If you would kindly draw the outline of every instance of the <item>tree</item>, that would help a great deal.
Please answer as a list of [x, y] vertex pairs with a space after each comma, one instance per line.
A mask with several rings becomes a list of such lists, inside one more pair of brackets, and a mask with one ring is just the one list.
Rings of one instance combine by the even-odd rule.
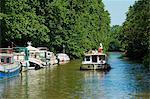
[[112, 51], [110, 50], [114, 51], [119, 50], [117, 51], [122, 50], [124, 49], [122, 49], [123, 47], [122, 43], [121, 45], [122, 33], [122, 26], [117, 25], [113, 25], [110, 30], [110, 34], [112, 38], [110, 40], [109, 50]]
[[13, 42], [18, 45], [18, 44], [25, 45], [27, 41], [33, 41], [34, 44], [39, 44], [39, 45], [44, 42], [48, 42], [49, 40], [49, 38], [47, 34], [49, 31], [49, 29], [40, 21], [42, 21], [42, 17], [41, 16], [37, 16], [35, 12], [35, 9], [33, 9], [27, 4], [28, 0], [18, 0], [20, 1], [12, 0], [6, 0], [4, 4], [5, 6], [5, 11], [2, 12], [6, 15], [3, 17], [2, 24], [3, 24], [2, 27], [3, 28], [2, 33], [3, 38], [5, 42], [5, 46], [6, 46], [12, 42]]
[[[126, 43], [127, 56], [134, 59], [143, 60], [143, 57], [149, 55], [149, 50], [150, 50], [149, 46], [150, 42], [149, 40], [150, 34], [149, 30], [150, 30], [149, 18], [150, 16], [150, 7], [149, 9], [150, 1], [148, 0], [138, 0], [140, 1], [136, 1], [134, 5], [129, 8], [129, 11], [128, 11], [126, 20], [123, 25], [123, 33], [124, 35], [122, 41], [125, 45]], [[148, 56], [147, 58], [149, 58]]]
[[103, 49], [107, 50], [110, 41], [109, 41], [111, 37], [109, 33], [110, 29], [110, 19], [108, 11], [104, 10], [104, 5], [101, 0], [46, 0], [2, 0], [3, 4], [2, 8], [5, 9], [1, 12], [4, 14], [2, 17], [3, 30], [2, 31], [3, 44], [6, 46], [7, 45], [12, 41], [18, 45], [25, 45], [27, 41], [32, 41], [33, 45], [36, 46], [45, 46], [49, 47], [50, 50], [56, 52], [62, 52], [63, 50], [63, 45], [65, 45], [65, 49], [66, 53], [75, 58], [76, 58], [80, 57], [83, 53], [84, 52], [92, 49], [93, 48], [97, 49], [99, 47], [99, 43], [103, 43], [103, 44], [105, 48]]

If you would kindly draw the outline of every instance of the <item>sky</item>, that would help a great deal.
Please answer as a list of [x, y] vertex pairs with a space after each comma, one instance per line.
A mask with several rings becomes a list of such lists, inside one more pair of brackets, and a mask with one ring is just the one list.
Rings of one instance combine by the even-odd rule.
[[111, 26], [114, 25], [122, 25], [122, 24], [125, 20], [127, 11], [128, 11], [129, 6], [133, 5], [135, 1], [138, 1], [136, 0], [103, 0], [104, 6], [105, 4], [105, 9], [109, 11], [111, 19]]

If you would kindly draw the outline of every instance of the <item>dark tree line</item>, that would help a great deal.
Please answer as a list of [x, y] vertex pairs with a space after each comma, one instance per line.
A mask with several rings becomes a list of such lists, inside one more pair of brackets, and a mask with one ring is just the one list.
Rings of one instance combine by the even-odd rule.
[[122, 41], [121, 37], [122, 39], [122, 26], [118, 25], [114, 25], [110, 28], [110, 32], [111, 40], [110, 38], [109, 49], [107, 50], [112, 51], [124, 51], [124, 47], [122, 45], [121, 39]]
[[52, 51], [57, 52], [61, 52], [63, 48], [63, 45], [65, 45], [65, 49], [66, 53], [67, 53], [73, 57], [80, 57], [83, 52], [98, 47], [101, 41], [104, 45], [106, 51], [108, 48], [110, 36], [109, 34], [110, 26], [110, 20], [108, 11], [104, 10], [104, 5], [101, 0], [2, 0], [1, 3], [1, 11], [0, 16], [1, 26], [1, 41], [2, 47], [6, 47], [6, 46], [10, 45], [11, 42], [13, 42], [17, 45], [26, 46], [27, 41], [32, 41], [33, 45], [36, 46], [46, 46]]
[[146, 66], [150, 65], [149, 63], [150, 59], [149, 55], [150, 55], [150, 23], [150, 0], [138, 0], [140, 1], [136, 1], [134, 5], [130, 7], [128, 13], [127, 12], [127, 17], [124, 23], [123, 22], [121, 38], [123, 45], [123, 46], [127, 52], [126, 55], [131, 58], [134, 59], [142, 61], [144, 61], [144, 62]]

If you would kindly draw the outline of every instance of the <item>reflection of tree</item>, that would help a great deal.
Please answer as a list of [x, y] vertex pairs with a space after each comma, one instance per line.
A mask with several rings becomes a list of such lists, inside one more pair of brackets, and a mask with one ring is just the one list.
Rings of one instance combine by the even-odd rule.
[[133, 87], [135, 88], [136, 92], [135, 93], [135, 97], [142, 97], [149, 96], [150, 98], [150, 85], [149, 87], [150, 83], [150, 79], [149, 81], [150, 75], [150, 73], [147, 69], [143, 68], [141, 64], [133, 63], [132, 64], [132, 68], [127, 72], [131, 74], [132, 74], [130, 78], [134, 79], [134, 82]]

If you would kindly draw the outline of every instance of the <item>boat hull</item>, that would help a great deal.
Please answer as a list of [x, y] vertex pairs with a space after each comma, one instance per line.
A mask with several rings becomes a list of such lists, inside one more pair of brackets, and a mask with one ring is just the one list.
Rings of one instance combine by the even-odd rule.
[[0, 78], [10, 78], [11, 77], [18, 76], [20, 72], [20, 68], [16, 69], [15, 71], [9, 72], [0, 71]]
[[82, 64], [80, 68], [82, 70], [109, 70], [110, 69], [110, 65], [108, 64]]

